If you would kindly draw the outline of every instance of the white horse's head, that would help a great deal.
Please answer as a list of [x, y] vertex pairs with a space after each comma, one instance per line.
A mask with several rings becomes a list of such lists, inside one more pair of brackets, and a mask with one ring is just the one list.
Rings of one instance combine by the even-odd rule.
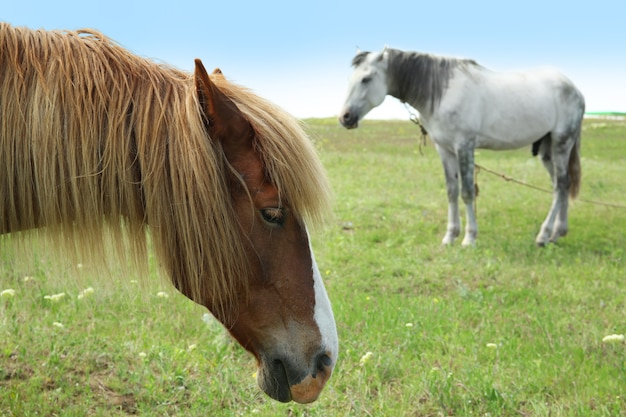
[[347, 96], [342, 109], [340, 113], [339, 120], [342, 125], [349, 129], [358, 127], [358, 123], [368, 112], [382, 103], [387, 95], [387, 84], [386, 75], [388, 64], [388, 58], [387, 47], [381, 52], [375, 53], [358, 51], [352, 62], [354, 70], [349, 80]]

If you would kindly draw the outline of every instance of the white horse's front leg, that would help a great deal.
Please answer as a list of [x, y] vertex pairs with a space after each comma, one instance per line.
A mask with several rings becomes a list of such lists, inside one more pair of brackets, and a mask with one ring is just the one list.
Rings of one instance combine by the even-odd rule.
[[[453, 201], [449, 198], [448, 209], [448, 219], [447, 230], [442, 241], [442, 245], [451, 245], [454, 241], [460, 234], [460, 230], [461, 228], [459, 210], [458, 198]], [[457, 193], [458, 196], [458, 190]]]
[[460, 220], [458, 200], [459, 193], [458, 174], [458, 164], [456, 155], [443, 149], [437, 146], [443, 165], [446, 183], [448, 202], [448, 221], [446, 234], [442, 240], [442, 245], [451, 245], [459, 235], [461, 227]]
[[465, 147], [458, 150], [458, 157], [461, 181], [461, 192], [462, 198], [465, 204], [466, 212], [466, 221], [465, 236], [462, 243], [463, 246], [469, 246], [475, 243], [478, 231], [477, 222], [474, 209], [475, 194], [474, 173], [474, 148], [470, 144]]

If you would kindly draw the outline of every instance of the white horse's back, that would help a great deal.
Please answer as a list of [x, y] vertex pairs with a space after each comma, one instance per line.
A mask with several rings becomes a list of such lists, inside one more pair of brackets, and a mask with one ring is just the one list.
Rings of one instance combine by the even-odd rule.
[[[450, 82], [450, 87], [442, 98], [440, 106], [427, 123], [437, 130], [449, 130], [449, 128], [438, 124], [449, 125], [450, 114], [462, 114], [468, 131], [465, 136], [475, 137], [477, 148], [498, 150], [515, 149], [531, 144], [551, 132], [563, 133], [579, 121], [582, 110], [576, 112], [577, 108], [584, 109], [584, 99], [572, 82], [557, 70], [552, 68], [543, 68], [520, 72], [494, 72], [478, 66], [468, 70], [458, 70]], [[573, 95], [579, 99], [568, 97]]]

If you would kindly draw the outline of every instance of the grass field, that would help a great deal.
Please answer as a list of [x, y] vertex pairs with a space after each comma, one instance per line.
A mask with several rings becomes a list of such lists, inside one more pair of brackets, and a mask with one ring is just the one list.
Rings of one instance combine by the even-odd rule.
[[[626, 416], [626, 343], [603, 341], [606, 335], [626, 333], [626, 209], [593, 204], [582, 199], [626, 206], [626, 121], [586, 120], [582, 145], [583, 182], [580, 197], [570, 208], [570, 233], [556, 245], [536, 249], [533, 240], [552, 202], [549, 194], [507, 182], [483, 171], [477, 176], [480, 193], [477, 204], [479, 235], [476, 247], [440, 247], [446, 224], [447, 205], [442, 169], [432, 144], [419, 147], [417, 127], [407, 121], [364, 121], [359, 129], [347, 132], [334, 120], [307, 120], [305, 126], [317, 144], [335, 190], [335, 214], [327, 229], [313, 238], [316, 255], [333, 305], [340, 339], [340, 359], [332, 379], [318, 401], [312, 405], [282, 404], [268, 399], [255, 385], [255, 362], [201, 308], [186, 300], [159, 278], [136, 284], [129, 274], [110, 279], [99, 278], [87, 259], [52, 270], [30, 252], [23, 262], [24, 254], [35, 249], [12, 247], [6, 239], [0, 242], [0, 290], [13, 289], [15, 295], [0, 297], [0, 416], [362, 416]], [[476, 163], [537, 186], [549, 188], [548, 176], [539, 161], [530, 157], [530, 148], [512, 152], [478, 152]]]

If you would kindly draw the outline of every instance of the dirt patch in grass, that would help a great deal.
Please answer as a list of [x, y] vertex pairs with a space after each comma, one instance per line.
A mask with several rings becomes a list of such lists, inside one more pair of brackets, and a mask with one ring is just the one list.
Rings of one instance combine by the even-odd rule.
[[134, 415], [138, 414], [136, 398], [132, 393], [120, 393], [106, 384], [107, 377], [104, 375], [92, 374], [90, 377], [89, 384], [95, 399], [98, 403], [105, 405], [110, 408], [114, 408], [127, 414]]

